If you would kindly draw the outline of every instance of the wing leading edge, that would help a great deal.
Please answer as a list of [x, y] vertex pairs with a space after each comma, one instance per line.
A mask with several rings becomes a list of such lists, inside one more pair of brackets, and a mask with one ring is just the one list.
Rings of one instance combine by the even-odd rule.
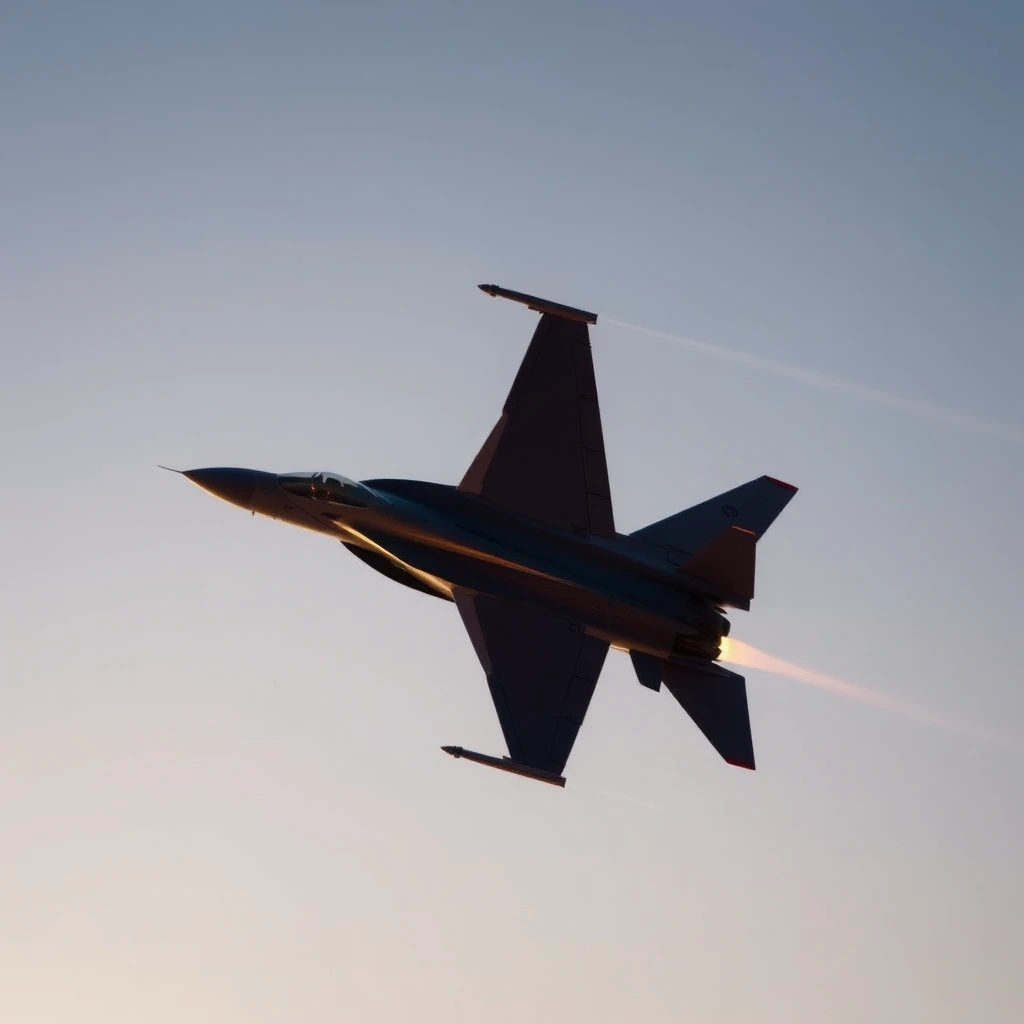
[[498, 598], [455, 591], [455, 601], [484, 671], [512, 761], [559, 777], [563, 771], [588, 708], [608, 650], [608, 643], [585, 635], [577, 623], [539, 611], [533, 607]]
[[585, 536], [615, 537], [615, 532], [599, 407], [587, 323], [546, 312], [541, 317], [498, 420], [458, 486], [461, 491], [474, 493], [513, 512]]

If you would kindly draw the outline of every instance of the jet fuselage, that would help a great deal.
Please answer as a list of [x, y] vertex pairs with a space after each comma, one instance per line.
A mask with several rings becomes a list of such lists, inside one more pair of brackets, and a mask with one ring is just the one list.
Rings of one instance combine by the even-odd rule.
[[336, 474], [275, 474], [251, 470], [223, 468], [191, 471], [185, 475], [215, 495], [257, 513], [335, 537], [375, 569], [407, 585], [451, 601], [453, 588], [527, 603], [577, 620], [586, 633], [621, 649], [639, 651], [661, 659], [696, 657], [715, 659], [730, 625], [705, 586], [682, 575], [660, 549], [621, 535], [611, 539], [576, 535], [518, 516], [474, 495], [446, 485], [418, 481], [383, 479], [358, 484]]

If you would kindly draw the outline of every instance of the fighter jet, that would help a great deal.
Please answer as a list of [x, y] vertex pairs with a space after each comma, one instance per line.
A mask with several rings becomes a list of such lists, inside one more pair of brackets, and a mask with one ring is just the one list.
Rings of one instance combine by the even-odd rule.
[[334, 472], [273, 473], [244, 468], [202, 468], [183, 473], [191, 482], [241, 508], [330, 536], [371, 567], [399, 584], [455, 604], [482, 666], [509, 753], [498, 757], [453, 745], [441, 747], [446, 753], [559, 786], [610, 646], [629, 654], [640, 684], [656, 692], [664, 685], [727, 763], [752, 770], [755, 764], [744, 678], [716, 663], [729, 630], [728, 609], [748, 610], [754, 593], [755, 545], [797, 491], [794, 486], [766, 475], [626, 535], [615, 528], [589, 334], [598, 315], [492, 285], [479, 285], [485, 293], [522, 303], [541, 315], [498, 420], [457, 485], [388, 478], [355, 481]]

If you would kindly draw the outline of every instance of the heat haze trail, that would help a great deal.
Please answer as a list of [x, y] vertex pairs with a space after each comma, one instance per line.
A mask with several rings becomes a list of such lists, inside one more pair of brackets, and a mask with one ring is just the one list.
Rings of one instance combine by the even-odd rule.
[[1019, 738], [1004, 734], [995, 733], [982, 727], [867, 687], [812, 670], [766, 653], [744, 642], [731, 638], [724, 638], [720, 661], [739, 666], [756, 669], [804, 683], [930, 726], [1013, 748], [1019, 748]]
[[926, 400], [877, 388], [821, 371], [663, 331], [652, 329], [605, 316], [605, 322], [648, 336], [672, 342], [709, 356], [797, 381], [806, 385], [833, 392], [881, 406], [892, 408], [920, 418], [939, 422], [974, 433], [999, 437], [1024, 446], [1024, 425], [998, 422], [969, 414]]

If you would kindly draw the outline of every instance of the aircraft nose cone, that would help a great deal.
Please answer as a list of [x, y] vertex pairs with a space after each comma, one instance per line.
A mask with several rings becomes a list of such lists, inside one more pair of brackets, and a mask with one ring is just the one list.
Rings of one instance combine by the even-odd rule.
[[255, 470], [242, 468], [221, 467], [217, 468], [202, 468], [183, 472], [189, 480], [221, 499], [249, 510], [253, 509], [253, 501], [257, 475]]

